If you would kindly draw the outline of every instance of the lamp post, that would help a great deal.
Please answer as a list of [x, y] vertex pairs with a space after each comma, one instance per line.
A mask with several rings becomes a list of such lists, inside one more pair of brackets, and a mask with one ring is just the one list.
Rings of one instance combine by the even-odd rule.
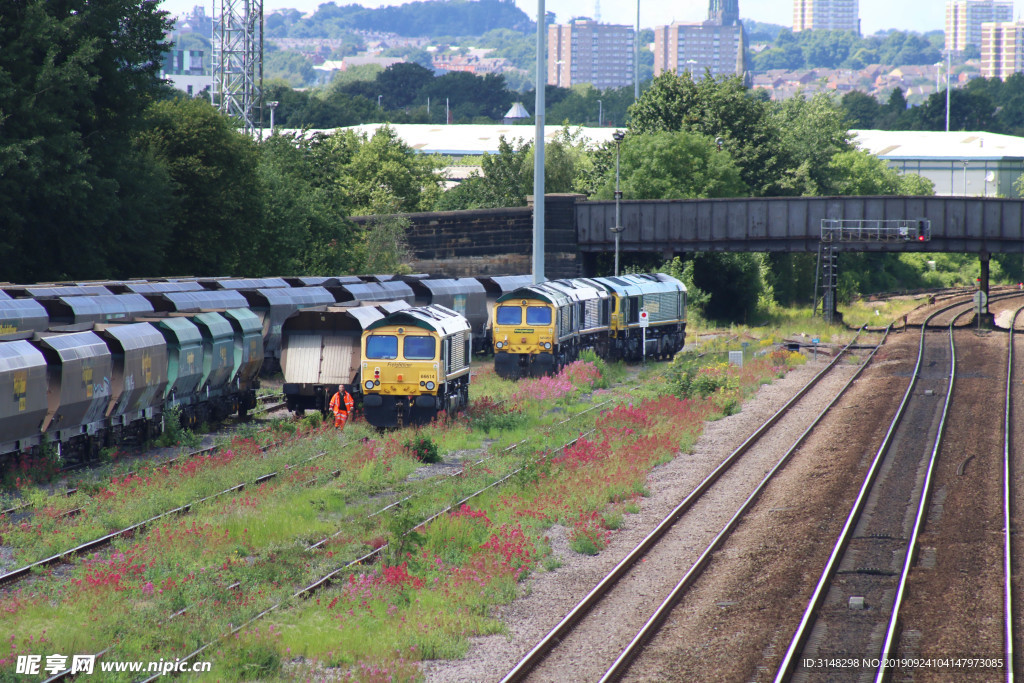
[[562, 66], [565, 62], [565, 60], [558, 60], [553, 64], [555, 64], [556, 74], [556, 87], [561, 87], [561, 80]]
[[940, 92], [940, 80], [943, 63], [941, 61], [934, 64], [937, 68], [936, 73], [936, 93]]
[[267, 103], [270, 110], [270, 134], [273, 135], [274, 129], [274, 114], [275, 110], [279, 103], [278, 101], [271, 101]]
[[615, 252], [614, 273], [615, 277], [619, 275], [619, 267], [620, 235], [624, 228], [621, 224], [621, 210], [620, 203], [622, 195], [620, 188], [620, 144], [624, 137], [623, 131], [616, 131], [612, 134], [616, 144], [616, 174], [615, 203], [615, 224], [611, 229], [615, 237]]
[[378, 95], [378, 108], [380, 109], [382, 106], [381, 102], [382, 98], [382, 95]]
[[965, 159], [961, 161], [964, 170], [963, 175], [963, 196], [966, 197], [967, 195], [967, 172], [969, 161]]
[[638, 63], [639, 53], [640, 12], [640, 0], [637, 0], [636, 7], [636, 23], [634, 35], [634, 54], [633, 58], [634, 64], [634, 100], [637, 101], [640, 95], [639, 82], [639, 67]]
[[603, 104], [601, 99], [597, 100], [599, 107], [598, 126], [601, 128], [603, 119]]
[[695, 80], [693, 73], [693, 66], [697, 64], [698, 60], [693, 59], [686, 60], [687, 68], [687, 72], [689, 73], [691, 80]]
[[951, 57], [952, 51], [947, 49], [946, 91], [946, 110], [945, 131], [950, 132], [950, 90], [951, 68]]

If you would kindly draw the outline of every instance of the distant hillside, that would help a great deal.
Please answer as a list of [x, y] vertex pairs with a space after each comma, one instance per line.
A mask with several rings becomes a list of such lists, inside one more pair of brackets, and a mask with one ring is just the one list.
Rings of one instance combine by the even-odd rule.
[[516, 7], [513, 0], [425, 0], [402, 5], [370, 9], [354, 4], [340, 6], [333, 2], [322, 4], [310, 18], [303, 18], [294, 9], [276, 12], [273, 20], [268, 16], [267, 24], [270, 37], [335, 37], [344, 31], [357, 30], [391, 33], [409, 37], [481, 35], [495, 29], [509, 29], [520, 32], [532, 31], [534, 25], [527, 14]]

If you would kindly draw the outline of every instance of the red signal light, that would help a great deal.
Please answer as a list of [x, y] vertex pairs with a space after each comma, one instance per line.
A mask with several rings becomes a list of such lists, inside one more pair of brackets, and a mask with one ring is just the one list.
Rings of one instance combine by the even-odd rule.
[[923, 235], [919, 235], [918, 240], [922, 242], [926, 239], [925, 238]]

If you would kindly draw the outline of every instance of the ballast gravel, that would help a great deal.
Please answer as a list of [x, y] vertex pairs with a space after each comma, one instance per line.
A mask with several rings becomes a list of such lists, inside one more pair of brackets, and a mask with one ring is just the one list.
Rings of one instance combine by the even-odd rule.
[[[622, 528], [615, 532], [608, 547], [596, 556], [579, 555], [570, 549], [566, 529], [556, 525], [548, 533], [554, 554], [563, 564], [551, 572], [537, 572], [522, 583], [523, 596], [493, 614], [507, 626], [507, 634], [473, 638], [467, 656], [462, 660], [424, 662], [425, 681], [440, 683], [499, 681], [552, 628], [711, 471], [733, 450], [809, 381], [831, 358], [819, 352], [817, 359], [791, 371], [786, 376], [760, 388], [755, 396], [746, 402], [738, 414], [707, 424], [692, 453], [680, 454], [671, 462], [656, 468], [648, 478], [649, 496], [642, 500], [639, 514], [625, 516]], [[850, 376], [850, 372], [832, 373], [822, 381], [829, 391], [816, 392], [822, 399], [819, 411]], [[559, 680], [591, 680], [590, 667], [582, 660], [575, 676], [569, 669], [559, 674]], [[804, 427], [794, 426], [790, 434], [778, 434], [775, 438], [792, 444]], [[708, 520], [707, 531], [713, 535], [721, 527], [717, 521]], [[749, 474], [753, 486], [764, 475], [762, 471]], [[707, 542], [702, 538], [685, 542], [694, 547]], [[737, 495], [737, 507], [745, 495]]]

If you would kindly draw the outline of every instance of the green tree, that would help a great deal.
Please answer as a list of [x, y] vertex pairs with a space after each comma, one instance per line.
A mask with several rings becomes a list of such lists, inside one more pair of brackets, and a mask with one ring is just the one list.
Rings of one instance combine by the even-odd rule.
[[831, 168], [835, 174], [835, 184], [836, 194], [846, 196], [873, 196], [907, 194], [914, 195], [930, 195], [935, 192], [932, 183], [926, 179], [915, 174], [900, 175], [888, 167], [883, 160], [863, 150], [852, 150], [837, 154], [832, 158]]
[[175, 187], [174, 195], [175, 203], [173, 233], [165, 264], [166, 272], [200, 275], [253, 274], [260, 266], [259, 245], [264, 238], [260, 186], [257, 170], [257, 151], [255, 141], [235, 130], [235, 123], [215, 110], [209, 103], [202, 100], [177, 99], [154, 103], [147, 112], [145, 129], [138, 134], [137, 143], [139, 148], [159, 159], [168, 170]]
[[855, 129], [872, 129], [880, 115], [881, 105], [874, 97], [860, 91], [850, 91], [842, 97], [841, 104], [845, 116], [845, 120], [849, 127]]
[[847, 128], [841, 108], [826, 94], [820, 93], [807, 100], [802, 94], [790, 98], [779, 105], [776, 114], [783, 144], [796, 165], [788, 173], [794, 192], [804, 195], [833, 195], [836, 190], [830, 170], [830, 162], [836, 154], [852, 149]]
[[[735, 197], [745, 195], [747, 189], [741, 178], [740, 170], [727, 152], [718, 152], [714, 140], [699, 133], [680, 131], [627, 136], [621, 144], [620, 185], [624, 199], [661, 199]], [[613, 165], [605, 179], [604, 184], [596, 195], [596, 199], [610, 199], [614, 197], [615, 174]]]
[[406, 212], [427, 210], [434, 205], [441, 190], [441, 178], [435, 173], [440, 162], [431, 157], [420, 155], [399, 138], [392, 128], [383, 125], [370, 137], [356, 135], [350, 131], [335, 134], [347, 138], [343, 145], [351, 155], [349, 161], [341, 168], [335, 182], [346, 193], [351, 215], [366, 215], [384, 212], [393, 207], [393, 211]]
[[265, 230], [257, 254], [259, 260], [256, 270], [261, 273], [301, 273], [313, 275], [327, 275], [348, 272], [357, 267], [358, 259], [352, 247], [355, 242], [353, 226], [347, 221], [338, 196], [330, 191], [328, 186], [316, 183], [317, 171], [313, 148], [320, 140], [297, 135], [284, 136], [275, 134], [262, 144], [259, 151], [259, 176], [263, 201], [263, 224], [274, 228]]
[[164, 94], [157, 75], [169, 22], [154, 2], [63, 0], [24, 0], [0, 4], [0, 155], [0, 279], [28, 281], [74, 277], [124, 276], [159, 263], [159, 253], [135, 262], [148, 244], [157, 250], [166, 240], [166, 174], [153, 157], [132, 148], [131, 137], [149, 100]]
[[630, 109], [630, 131], [636, 133], [683, 130], [697, 132], [712, 138], [721, 138], [724, 146], [740, 169], [742, 178], [754, 196], [793, 194], [785, 175], [792, 164], [784, 149], [781, 131], [769, 104], [751, 96], [739, 77], [715, 78], [707, 76], [695, 82], [689, 73], [677, 75], [667, 71], [655, 79], [651, 86]]

